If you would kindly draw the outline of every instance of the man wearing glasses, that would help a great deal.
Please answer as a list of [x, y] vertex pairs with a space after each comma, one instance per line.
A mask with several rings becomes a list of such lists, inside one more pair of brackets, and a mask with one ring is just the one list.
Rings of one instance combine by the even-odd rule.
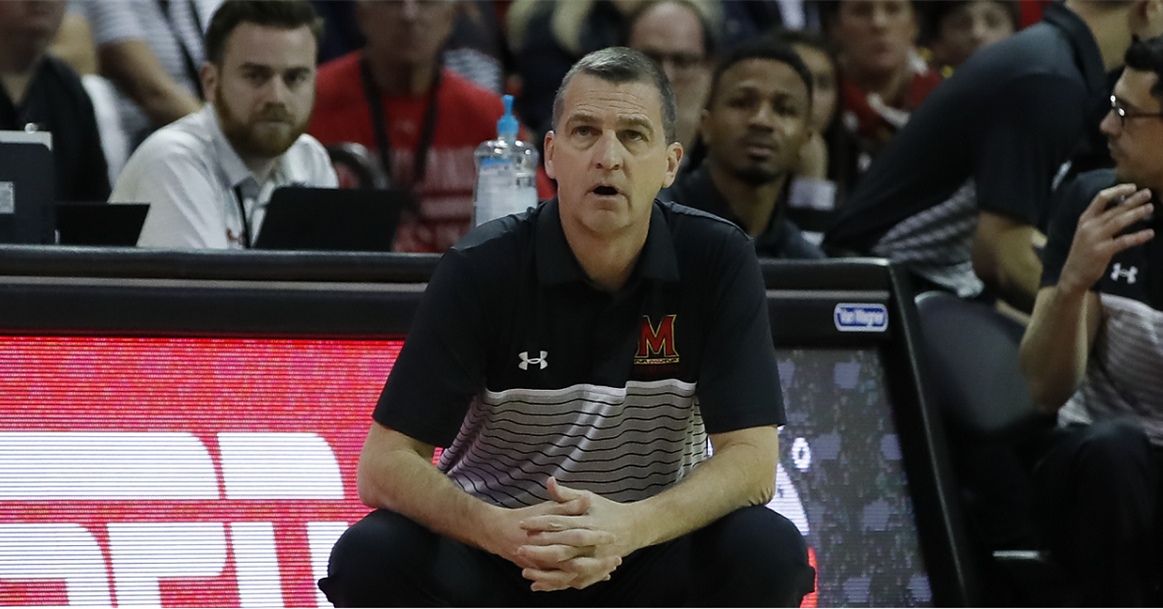
[[704, 1], [676, 0], [663, 0], [645, 3], [630, 16], [626, 46], [641, 51], [661, 66], [673, 86], [678, 106], [676, 129], [678, 140], [688, 151], [693, 150], [701, 113], [709, 92], [713, 60], [721, 18], [713, 4]]
[[1116, 168], [1085, 173], [1059, 190], [1045, 250], [1042, 283], [1022, 346], [1021, 360], [1037, 403], [1057, 412], [1059, 424], [1036, 468], [1038, 522], [1045, 542], [1076, 585], [1081, 606], [1160, 606], [1161, 562], [1160, 473], [1163, 469], [1163, 285], [1163, 242], [1153, 238], [1161, 226], [1154, 206], [1163, 185], [1163, 38], [1133, 44], [1126, 55], [1126, 70], [1116, 84], [1110, 110], [1101, 123]]

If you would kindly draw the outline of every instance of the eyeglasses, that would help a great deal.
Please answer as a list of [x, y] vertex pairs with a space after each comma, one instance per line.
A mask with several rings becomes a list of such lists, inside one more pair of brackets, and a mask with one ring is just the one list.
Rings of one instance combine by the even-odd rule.
[[1110, 98], [1111, 110], [1120, 118], [1120, 127], [1125, 127], [1127, 119], [1146, 118], [1163, 118], [1163, 112], [1155, 113], [1146, 113], [1132, 112], [1121, 106], [1116, 96], [1112, 94]]

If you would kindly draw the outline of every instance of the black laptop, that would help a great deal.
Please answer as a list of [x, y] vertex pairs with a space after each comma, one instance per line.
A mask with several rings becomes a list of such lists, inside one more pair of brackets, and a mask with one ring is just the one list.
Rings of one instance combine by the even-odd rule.
[[340, 189], [297, 187], [284, 187], [275, 190], [268, 204], [261, 228], [254, 244], [255, 249], [358, 251], [391, 251], [401, 212], [410, 205], [412, 193], [399, 189]]
[[29, 141], [7, 141], [10, 132], [0, 130], [0, 243], [39, 244], [53, 243], [52, 217], [55, 194], [55, 179], [54, 158], [48, 146], [41, 142]]
[[62, 245], [95, 246], [136, 246], [149, 207], [149, 203], [62, 202], [58, 202], [55, 207], [55, 221], [57, 242]]

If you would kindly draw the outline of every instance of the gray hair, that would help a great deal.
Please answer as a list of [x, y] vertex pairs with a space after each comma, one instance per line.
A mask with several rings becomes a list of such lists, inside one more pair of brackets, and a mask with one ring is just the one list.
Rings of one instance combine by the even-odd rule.
[[639, 51], [624, 47], [610, 47], [590, 53], [574, 64], [564, 77], [553, 101], [552, 126], [556, 129], [564, 111], [564, 100], [565, 92], [573, 78], [580, 73], [596, 77], [606, 82], [617, 84], [636, 83], [646, 83], [654, 85], [659, 92], [664, 136], [667, 144], [677, 142], [676, 129], [677, 105], [674, 92], [666, 75], [653, 61]]

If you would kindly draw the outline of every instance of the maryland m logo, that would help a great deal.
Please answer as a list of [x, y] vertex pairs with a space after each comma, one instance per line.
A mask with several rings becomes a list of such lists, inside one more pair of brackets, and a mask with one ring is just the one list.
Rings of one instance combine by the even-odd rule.
[[673, 314], [663, 317], [657, 326], [653, 324], [648, 316], [643, 316], [641, 325], [639, 345], [634, 360], [634, 365], [646, 365], [677, 364], [679, 360], [675, 338], [674, 327], [677, 316]]

